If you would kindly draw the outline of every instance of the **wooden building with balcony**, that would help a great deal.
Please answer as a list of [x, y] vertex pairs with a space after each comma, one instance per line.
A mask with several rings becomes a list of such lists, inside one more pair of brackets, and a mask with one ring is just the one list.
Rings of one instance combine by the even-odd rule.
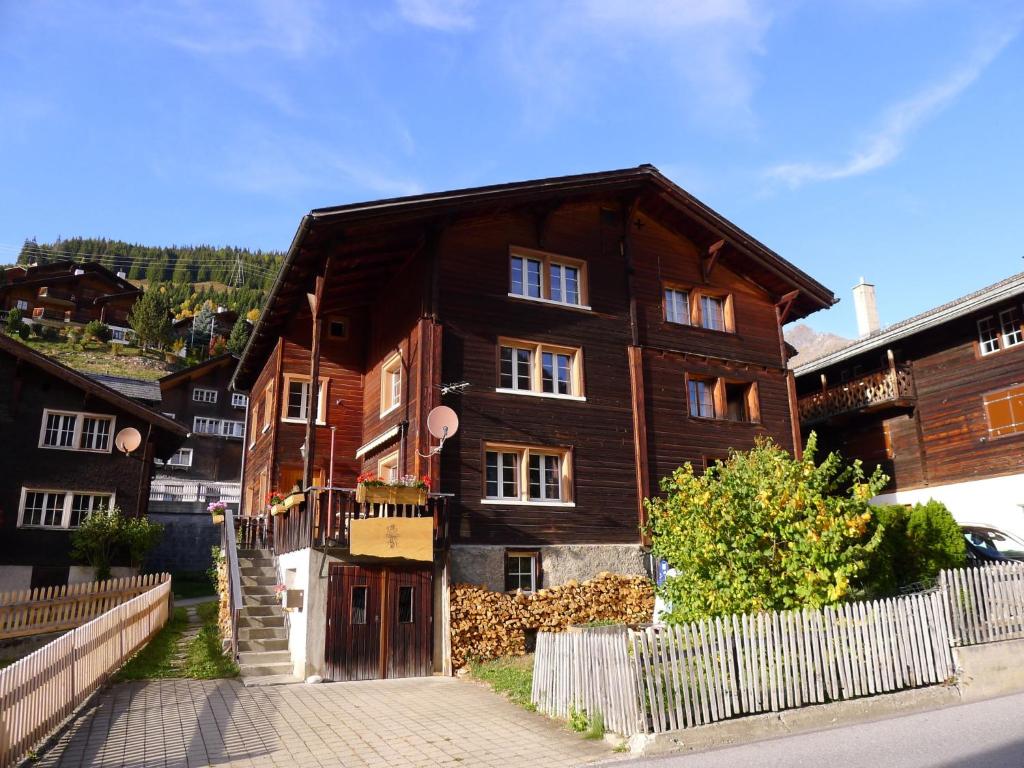
[[945, 503], [961, 523], [988, 524], [1024, 536], [1024, 303], [1024, 276], [1023, 272], [911, 318], [877, 330], [844, 347], [813, 360], [793, 359], [800, 419], [804, 436], [815, 430], [821, 451], [838, 450], [849, 458], [861, 459], [869, 471], [879, 464], [890, 478], [886, 492], [877, 499], [879, 503], [913, 503], [934, 498]]
[[[411, 674], [447, 666], [448, 585], [467, 581], [498, 591], [535, 590], [606, 572], [646, 574], [644, 498], [658, 492], [659, 480], [687, 461], [700, 468], [767, 435], [789, 449], [800, 446], [794, 386], [781, 326], [835, 302], [830, 291], [648, 166], [632, 169], [522, 182], [314, 210], [304, 218], [235, 374], [233, 387], [250, 396], [241, 503], [247, 543], [265, 542], [275, 550], [281, 583], [304, 592], [302, 611], [291, 613], [289, 646], [296, 674], [345, 679]], [[367, 499], [356, 478], [367, 471], [385, 479], [430, 477], [431, 491], [417, 502]], [[454, 408], [461, 425], [441, 450], [426, 428], [427, 415], [439, 404]], [[287, 498], [264, 523], [269, 494]], [[405, 536], [419, 544], [416, 556], [402, 549]]]

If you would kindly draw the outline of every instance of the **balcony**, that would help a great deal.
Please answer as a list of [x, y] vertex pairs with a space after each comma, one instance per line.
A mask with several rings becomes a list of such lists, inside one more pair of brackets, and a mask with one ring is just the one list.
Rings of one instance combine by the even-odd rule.
[[74, 306], [75, 302], [75, 296], [69, 291], [42, 286], [37, 290], [37, 300], [51, 305], [68, 306]]
[[845, 414], [860, 414], [892, 409], [912, 408], [915, 401], [913, 375], [911, 369], [905, 366], [895, 366], [887, 370], [866, 375], [799, 398], [798, 411], [801, 424], [805, 425], [817, 423]]

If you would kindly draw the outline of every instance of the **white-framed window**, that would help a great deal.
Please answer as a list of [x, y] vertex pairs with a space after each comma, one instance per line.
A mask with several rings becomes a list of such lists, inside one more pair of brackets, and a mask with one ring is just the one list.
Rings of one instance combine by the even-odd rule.
[[[284, 396], [282, 406], [282, 421], [297, 423], [306, 423], [309, 415], [311, 386], [309, 377], [295, 374], [284, 374]], [[322, 377], [319, 381], [319, 395], [317, 404], [316, 423], [325, 424], [324, 419], [326, 399], [327, 379]]]
[[381, 396], [380, 413], [382, 417], [400, 406], [402, 398], [402, 356], [396, 353], [381, 365]]
[[218, 393], [216, 389], [201, 388], [197, 387], [193, 389], [193, 401], [205, 403], [216, 403], [218, 398]]
[[541, 447], [500, 445], [485, 445], [484, 464], [483, 503], [505, 503], [571, 506], [571, 453], [568, 449]]
[[664, 288], [664, 317], [667, 322], [684, 325], [691, 325], [689, 301], [689, 292], [684, 290], [673, 288]]
[[191, 467], [193, 458], [193, 449], [189, 448], [179, 448], [166, 462], [166, 466], [177, 467]]
[[23, 311], [28, 311], [29, 307], [29, 303], [25, 300], [21, 299], [16, 299], [16, 308], [20, 311], [25, 312]]
[[527, 341], [499, 339], [499, 369], [498, 392], [521, 393], [583, 399], [582, 352], [577, 348], [562, 347]]
[[591, 309], [587, 304], [587, 287], [586, 262], [554, 254], [518, 247], [510, 248], [509, 267], [509, 296], [586, 309]]
[[977, 323], [979, 338], [980, 350], [982, 356], [1000, 350], [1000, 334], [994, 316], [988, 316], [978, 320]]
[[1001, 338], [1002, 348], [1008, 348], [1020, 344], [1024, 339], [1022, 332], [1021, 322], [1017, 307], [1014, 306], [1004, 310], [999, 313], [1000, 323], [1002, 333]]
[[505, 554], [505, 590], [509, 592], [520, 590], [524, 592], [534, 592], [538, 586], [538, 566], [539, 554], [535, 551], [524, 551], [508, 550]]
[[689, 397], [689, 412], [691, 416], [702, 418], [715, 418], [714, 393], [715, 381], [698, 378], [690, 378], [688, 383]]
[[727, 330], [725, 312], [725, 299], [722, 297], [702, 294], [700, 297], [700, 315], [701, 327], [712, 330], [724, 331]]
[[96, 452], [111, 452], [115, 417], [109, 415], [75, 412], [54, 411], [44, 408], [39, 441], [39, 448]]
[[194, 419], [193, 432], [198, 434], [215, 435], [219, 435], [221, 430], [221, 419], [202, 417], [196, 416]]
[[99, 492], [44, 489], [22, 487], [18, 515], [18, 527], [62, 529], [77, 527], [90, 515], [101, 508], [110, 509], [114, 502], [113, 494]]
[[243, 421], [229, 420], [222, 420], [220, 433], [223, 437], [234, 438], [243, 438], [245, 433], [245, 426]]
[[248, 404], [248, 398], [246, 395], [239, 393], [231, 393], [231, 406], [237, 408], [245, 408]]
[[378, 460], [377, 468], [377, 476], [386, 482], [393, 483], [399, 481], [399, 453], [396, 451]]

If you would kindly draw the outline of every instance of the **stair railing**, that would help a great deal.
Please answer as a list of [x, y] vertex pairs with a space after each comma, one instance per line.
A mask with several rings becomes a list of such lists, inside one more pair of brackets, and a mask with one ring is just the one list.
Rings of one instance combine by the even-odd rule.
[[227, 578], [229, 615], [231, 624], [231, 647], [232, 659], [236, 659], [238, 654], [238, 615], [242, 605], [242, 598], [236, 538], [236, 524], [232, 510], [229, 505], [224, 512], [225, 518], [222, 527], [222, 543], [221, 548], [225, 558]]

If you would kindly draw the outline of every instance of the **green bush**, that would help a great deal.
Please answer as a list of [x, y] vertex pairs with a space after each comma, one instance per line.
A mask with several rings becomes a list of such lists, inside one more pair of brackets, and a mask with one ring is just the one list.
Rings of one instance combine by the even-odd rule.
[[7, 313], [6, 328], [9, 335], [17, 335], [23, 324], [21, 311], [17, 308], [13, 308]]
[[73, 558], [86, 563], [94, 568], [96, 581], [110, 578], [112, 564], [117, 556], [125, 556], [132, 567], [139, 567], [148, 551], [158, 542], [163, 530], [162, 526], [151, 522], [146, 518], [125, 518], [116, 505], [109, 510], [101, 508], [91, 513], [71, 535], [71, 553]]
[[83, 340], [87, 340], [92, 339], [98, 342], [105, 343], [111, 339], [111, 328], [100, 320], [93, 320], [86, 324], [83, 330]]
[[811, 434], [803, 458], [797, 461], [770, 440], [760, 440], [750, 452], [733, 452], [726, 463], [720, 461], [699, 476], [688, 463], [660, 483], [666, 497], [647, 499], [654, 553], [677, 571], [658, 590], [671, 609], [665, 618], [670, 623], [686, 622], [716, 615], [821, 606], [847, 600], [881, 538], [879, 531], [871, 531], [872, 510], [869, 501], [888, 481], [879, 469], [867, 478], [859, 461], [847, 466], [838, 454], [831, 454], [819, 465], [815, 464], [816, 436]]
[[933, 582], [942, 569], [963, 567], [966, 561], [966, 545], [959, 525], [942, 502], [930, 500], [927, 504], [916, 504], [913, 508], [899, 505], [876, 507], [874, 525], [881, 533], [881, 539], [864, 579], [866, 591], [873, 597], [881, 597], [897, 594], [901, 588], [916, 584]]

